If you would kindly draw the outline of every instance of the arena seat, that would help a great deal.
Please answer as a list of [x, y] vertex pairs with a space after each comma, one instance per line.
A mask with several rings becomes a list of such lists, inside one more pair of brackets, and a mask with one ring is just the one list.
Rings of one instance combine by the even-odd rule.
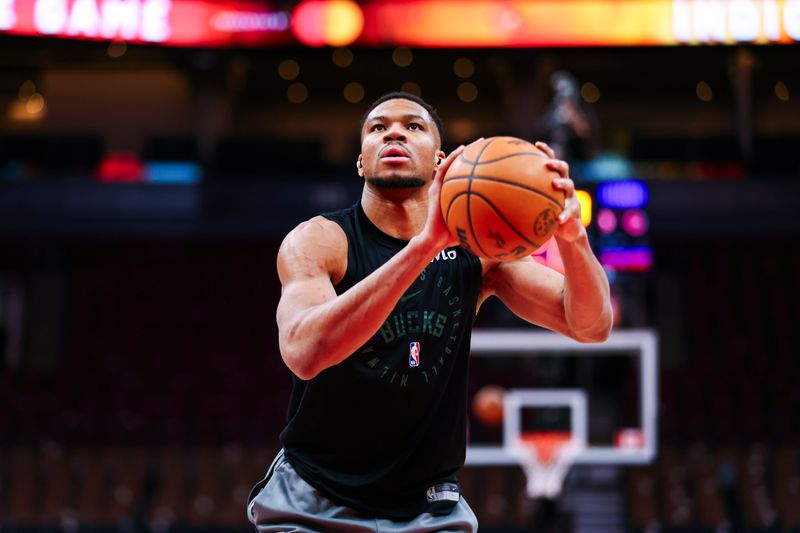
[[739, 487], [743, 505], [743, 512], [746, 526], [752, 528], [771, 528], [777, 524], [778, 516], [767, 480], [766, 448], [762, 443], [754, 444], [749, 450], [739, 454]]
[[657, 480], [653, 466], [638, 466], [632, 468], [628, 471], [627, 482], [628, 507], [629, 511], [629, 524], [633, 527], [642, 530], [649, 530], [657, 527], [662, 522], [657, 501]]
[[9, 495], [8, 506], [8, 523], [16, 525], [39, 525], [41, 516], [39, 503], [42, 503], [36, 499], [37, 485], [41, 480], [40, 457], [33, 449], [26, 447], [18, 447], [11, 450], [10, 454], [9, 481], [8, 491]]
[[794, 447], [783, 447], [776, 451], [772, 465], [773, 492], [776, 506], [783, 530], [787, 531], [800, 529], [800, 461], [798, 457], [798, 449]]

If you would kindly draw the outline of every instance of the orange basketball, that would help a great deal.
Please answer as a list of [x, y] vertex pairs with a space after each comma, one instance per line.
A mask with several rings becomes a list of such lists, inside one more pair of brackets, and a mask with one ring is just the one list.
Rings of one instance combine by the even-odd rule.
[[486, 426], [495, 427], [502, 425], [504, 415], [503, 398], [505, 391], [502, 387], [495, 385], [485, 385], [475, 395], [472, 403], [473, 411], [477, 419]]
[[548, 156], [529, 142], [513, 137], [492, 137], [470, 144], [452, 164], [444, 178], [441, 194], [441, 208], [447, 225], [452, 235], [457, 238], [462, 246], [484, 258], [501, 261], [510, 261], [529, 255], [548, 240], [557, 227], [557, 218], [564, 208], [565, 197], [563, 192], [552, 187], [552, 180], [559, 177], [558, 173], [547, 168]]

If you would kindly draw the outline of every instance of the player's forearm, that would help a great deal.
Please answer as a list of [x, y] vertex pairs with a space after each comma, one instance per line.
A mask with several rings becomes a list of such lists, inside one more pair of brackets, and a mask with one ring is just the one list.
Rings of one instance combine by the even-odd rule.
[[343, 361], [369, 340], [378, 331], [401, 297], [438, 251], [436, 245], [420, 235], [412, 239], [406, 247], [386, 263], [345, 292], [333, 299], [312, 307], [294, 316], [290, 323], [283, 324], [280, 328], [280, 345], [282, 356], [292, 371], [302, 379], [310, 379], [322, 371]]
[[607, 338], [610, 332], [613, 320], [613, 314], [610, 301], [610, 291], [607, 276], [591, 250], [586, 233], [573, 242], [558, 242], [559, 249], [565, 269], [564, 290], [564, 308], [566, 321], [575, 338], [584, 342], [601, 342]]

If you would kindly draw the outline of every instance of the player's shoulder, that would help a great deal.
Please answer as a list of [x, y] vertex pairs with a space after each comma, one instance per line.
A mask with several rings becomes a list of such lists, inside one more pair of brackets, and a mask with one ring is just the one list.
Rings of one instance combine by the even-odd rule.
[[277, 258], [279, 271], [293, 272], [319, 272], [324, 271], [330, 274], [332, 278], [339, 278], [343, 275], [347, 256], [347, 238], [341, 227], [336, 223], [322, 216], [316, 216], [299, 224], [287, 234], [280, 247]]
[[322, 215], [318, 215], [299, 224], [287, 234], [281, 246], [281, 251], [297, 248], [303, 249], [307, 248], [324, 249], [333, 246], [344, 245], [346, 248], [346, 236], [340, 225]]

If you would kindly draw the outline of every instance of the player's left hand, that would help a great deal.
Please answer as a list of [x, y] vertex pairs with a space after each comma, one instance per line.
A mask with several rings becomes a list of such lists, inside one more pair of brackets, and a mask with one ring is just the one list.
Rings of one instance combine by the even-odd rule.
[[569, 177], [569, 166], [567, 162], [555, 158], [554, 150], [544, 142], [538, 141], [534, 145], [547, 154], [550, 159], [546, 164], [547, 168], [558, 173], [560, 177], [553, 180], [552, 184], [553, 188], [565, 192], [565, 206], [558, 219], [558, 227], [554, 235], [560, 241], [573, 242], [586, 233], [581, 221], [581, 206], [576, 196], [574, 183]]

